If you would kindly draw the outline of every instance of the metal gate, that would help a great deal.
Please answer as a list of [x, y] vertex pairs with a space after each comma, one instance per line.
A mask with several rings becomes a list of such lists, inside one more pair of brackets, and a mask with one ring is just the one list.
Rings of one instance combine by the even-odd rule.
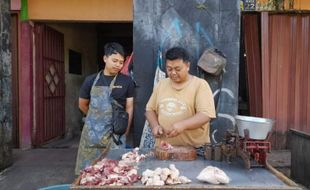
[[61, 33], [43, 24], [36, 24], [34, 28], [34, 77], [34, 118], [34, 124], [32, 133], [33, 145], [40, 145], [58, 136], [64, 135], [65, 131], [65, 94], [64, 49], [64, 35]]

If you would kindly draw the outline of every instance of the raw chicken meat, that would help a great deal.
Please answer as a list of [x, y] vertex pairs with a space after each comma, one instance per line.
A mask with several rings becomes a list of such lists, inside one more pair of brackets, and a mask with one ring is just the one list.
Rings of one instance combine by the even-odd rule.
[[160, 143], [160, 148], [162, 148], [164, 150], [169, 150], [173, 149], [173, 146], [165, 141], [162, 140]]
[[196, 178], [201, 181], [207, 182], [213, 184], [228, 184], [230, 182], [230, 178], [228, 177], [224, 171], [216, 167], [210, 166], [208, 166], [202, 170]]
[[94, 165], [87, 167], [81, 171], [81, 176], [80, 185], [91, 186], [114, 185], [114, 186], [127, 185], [132, 185], [133, 183], [138, 181], [142, 176], [138, 175], [136, 164], [145, 158], [144, 154], [138, 155], [139, 148], [135, 148], [135, 149], [122, 155], [122, 159], [120, 161], [107, 159], [103, 159], [99, 161]]
[[80, 185], [92, 186], [99, 185], [131, 185], [135, 182], [139, 180], [141, 178], [138, 174], [136, 169], [132, 166], [121, 166], [118, 164], [119, 162], [115, 160], [104, 159], [91, 166], [90, 166], [81, 171], [81, 176]]
[[147, 186], [162, 186], [162, 185], [183, 184], [189, 183], [192, 181], [191, 180], [184, 176], [179, 176], [180, 172], [179, 171], [175, 166], [174, 164], [170, 164], [169, 167], [170, 168], [157, 168], [154, 170], [148, 170], [150, 169], [145, 170], [142, 174], [142, 180], [141, 178], [142, 184], [143, 184]]
[[145, 159], [146, 157], [147, 156], [143, 154], [139, 154], [139, 148], [137, 147], [131, 151], [126, 153], [122, 155], [121, 159], [120, 164], [129, 165], [135, 164]]

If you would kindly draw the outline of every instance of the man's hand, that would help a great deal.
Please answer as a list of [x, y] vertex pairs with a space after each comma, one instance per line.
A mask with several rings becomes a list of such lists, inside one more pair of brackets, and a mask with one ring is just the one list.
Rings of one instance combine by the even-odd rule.
[[126, 132], [124, 134], [127, 138], [130, 132], [130, 127], [127, 127]]
[[168, 138], [177, 136], [182, 133], [185, 129], [184, 126], [178, 123], [174, 123], [171, 128], [171, 131], [170, 129], [168, 133], [167, 131], [167, 136]]
[[154, 137], [158, 138], [164, 135], [164, 131], [162, 127], [159, 125], [156, 126], [152, 128], [152, 132], [154, 136]]
[[90, 99], [89, 101], [89, 99], [79, 98], [79, 108], [86, 116], [89, 108]]
[[199, 112], [193, 116], [187, 119], [174, 123], [169, 129], [169, 131], [166, 131], [167, 138], [168, 137], [173, 137], [177, 136], [186, 130], [189, 130], [196, 129], [202, 126], [206, 123], [210, 121], [210, 119], [206, 114]]

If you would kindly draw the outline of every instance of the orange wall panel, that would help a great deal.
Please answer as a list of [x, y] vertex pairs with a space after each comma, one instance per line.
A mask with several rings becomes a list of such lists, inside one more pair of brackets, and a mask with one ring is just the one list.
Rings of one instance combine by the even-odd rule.
[[31, 20], [45, 20], [78, 21], [87, 21], [110, 22], [132, 22], [133, 18], [133, 7], [132, 0], [64, 0], [28, 0], [28, 18]]
[[[310, 1], [308, 0], [294, 0], [294, 9], [299, 10], [310, 10]], [[261, 3], [266, 3], [270, 0], [256, 0], [256, 2]], [[285, 7], [288, 7], [288, 4], [289, 0], [285, 0]]]
[[295, 0], [295, 6], [294, 4], [295, 9], [304, 10], [310, 10], [310, 1], [308, 0]]

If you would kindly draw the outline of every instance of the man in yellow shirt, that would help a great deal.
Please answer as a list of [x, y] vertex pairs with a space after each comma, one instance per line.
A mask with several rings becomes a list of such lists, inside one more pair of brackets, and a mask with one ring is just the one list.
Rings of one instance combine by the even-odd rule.
[[156, 139], [155, 145], [159, 145], [159, 139], [164, 140], [172, 145], [187, 145], [195, 147], [200, 147], [210, 142], [209, 131], [211, 119], [216, 117], [212, 92], [207, 82], [204, 80], [190, 74], [189, 73], [190, 64], [189, 55], [185, 49], [180, 47], [175, 47], [168, 50], [166, 54], [166, 70], [169, 78], [163, 79], [155, 86], [152, 94], [146, 106], [146, 111], [145, 115], [152, 129], [152, 132]]

